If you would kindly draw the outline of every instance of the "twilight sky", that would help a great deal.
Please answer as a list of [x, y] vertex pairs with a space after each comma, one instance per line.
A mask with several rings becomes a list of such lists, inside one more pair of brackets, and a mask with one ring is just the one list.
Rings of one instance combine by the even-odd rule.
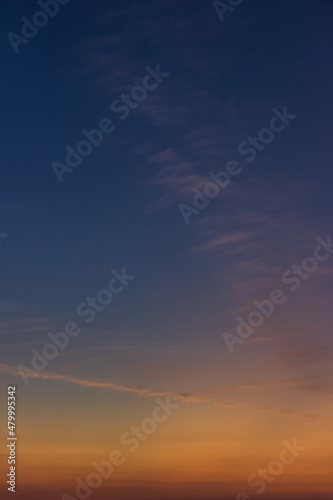
[[[23, 44], [7, 37], [8, 32], [22, 36], [23, 16], [29, 20], [42, 8], [35, 2], [17, 1], [1, 5], [3, 78], [1, 88], [2, 107], [0, 209], [0, 421], [1, 427], [0, 490], [4, 498], [12, 498], [7, 490], [6, 407], [8, 384], [17, 386], [17, 500], [74, 500], [77, 477], [84, 480], [115, 449], [126, 459], [99, 488], [92, 488], [91, 499], [155, 500], [329, 500], [332, 489], [332, 297], [333, 257], [329, 242], [332, 232], [332, 103], [333, 73], [331, 68], [333, 5], [331, 1], [245, 0], [220, 17], [210, 0], [64, 1], [56, 14]], [[248, 483], [249, 476], [279, 458], [284, 440], [307, 448], [260, 493]], [[157, 401], [168, 401], [178, 408], [132, 451], [124, 442], [124, 434], [153, 416]], [[272, 313], [241, 338], [236, 329], [276, 289], [282, 291]], [[42, 351], [67, 326], [67, 345], [43, 364]], [[35, 370], [29, 378], [21, 376], [19, 366]], [[233, 168], [228, 185], [220, 186]]]

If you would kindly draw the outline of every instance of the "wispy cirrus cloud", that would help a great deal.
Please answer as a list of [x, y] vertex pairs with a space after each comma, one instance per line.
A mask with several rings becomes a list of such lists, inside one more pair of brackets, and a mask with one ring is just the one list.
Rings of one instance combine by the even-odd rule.
[[[50, 380], [66, 382], [89, 388], [100, 388], [123, 392], [126, 392], [145, 397], [168, 396], [181, 400], [189, 402], [208, 402], [213, 401], [209, 398], [199, 397], [189, 393], [178, 393], [153, 389], [148, 387], [143, 387], [127, 386], [108, 381], [100, 381], [87, 379], [66, 375], [41, 371], [43, 372], [36, 372], [30, 371], [28, 375], [30, 378], [44, 380]], [[25, 373], [24, 371], [9, 365], [1, 363], [0, 366], [0, 371], [1, 371], [12, 376], [19, 376]]]
[[[101, 381], [48, 372], [31, 372], [25, 374], [33, 379], [46, 380], [50, 380], [70, 383], [84, 387], [110, 390], [134, 394], [141, 397], [148, 397], [169, 396], [176, 400], [191, 403], [210, 403], [216, 406], [231, 409], [235, 409], [243, 406], [255, 411], [271, 411], [281, 415], [302, 417], [315, 419], [316, 415], [304, 414], [288, 410], [284, 410], [268, 407], [259, 407], [244, 404], [240, 402], [230, 401], [223, 401], [212, 398], [198, 396], [192, 393], [182, 392], [175, 392], [163, 390], [159, 390], [149, 387], [143, 387], [129, 386], [107, 381]], [[25, 371], [9, 365], [0, 363], [0, 371], [11, 376], [21, 376]], [[295, 384], [299, 383], [299, 379], [291, 379], [286, 381], [277, 383], [261, 384], [265, 387], [270, 386], [275, 387], [287, 384]], [[238, 386], [240, 388], [258, 387], [257, 384]]]
[[240, 244], [243, 248], [244, 242], [249, 242], [253, 236], [249, 233], [243, 232], [235, 232], [227, 234], [211, 239], [211, 240], [201, 244], [194, 248], [194, 250], [201, 251], [206, 251], [218, 249], [218, 250], [223, 249], [227, 247], [233, 246], [235, 244]]

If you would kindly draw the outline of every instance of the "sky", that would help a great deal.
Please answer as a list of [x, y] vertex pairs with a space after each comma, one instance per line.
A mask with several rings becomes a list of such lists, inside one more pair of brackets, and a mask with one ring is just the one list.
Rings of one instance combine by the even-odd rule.
[[[0, 423], [1, 427], [0, 486], [1, 498], [12, 498], [8, 489], [7, 387], [16, 387], [16, 500], [120, 499], [125, 500], [329, 500], [332, 489], [332, 301], [333, 286], [331, 130], [333, 73], [331, 68], [333, 4], [330, 0], [294, 1], [243, 0], [216, 2], [198, 0], [84, 1], [41, 2], [17, 0], [1, 7], [3, 77], [1, 87], [0, 280]], [[106, 478], [92, 465], [104, 463]], [[258, 478], [261, 469], [268, 469], [268, 479]], [[300, 451], [289, 451], [296, 441]]]

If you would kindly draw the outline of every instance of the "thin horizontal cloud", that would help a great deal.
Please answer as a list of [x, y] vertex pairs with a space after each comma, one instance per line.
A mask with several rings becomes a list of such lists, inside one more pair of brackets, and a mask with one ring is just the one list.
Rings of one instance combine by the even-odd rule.
[[[212, 398], [197, 396], [191, 393], [165, 391], [159, 390], [155, 390], [150, 387], [143, 387], [127, 386], [108, 381], [101, 381], [85, 379], [68, 375], [59, 374], [47, 372], [29, 372], [29, 377], [42, 380], [50, 380], [66, 382], [89, 388], [99, 388], [135, 394], [141, 397], [148, 397], [169, 396], [176, 400], [180, 400], [184, 402], [201, 403], [211, 403], [216, 406], [232, 409], [244, 406], [242, 403], [233, 402], [217, 401]], [[15, 367], [0, 363], [0, 372], [13, 376], [20, 376], [25, 372]], [[315, 415], [302, 414], [287, 410], [269, 409], [269, 411], [273, 411], [279, 414], [289, 416], [300, 416], [308, 418], [315, 418]], [[248, 406], [248, 408], [257, 411], [264, 411], [262, 407], [254, 407]], [[290, 380], [287, 382], [294, 382], [294, 380]]]
[[242, 404], [234, 402], [220, 401], [219, 401], [215, 403], [215, 406], [218, 406], [228, 408], [237, 408], [243, 406]]
[[201, 251], [206, 251], [213, 250], [228, 246], [242, 242], [247, 241], [251, 238], [251, 234], [244, 232], [235, 232], [237, 233], [232, 233], [224, 235], [211, 240], [206, 243], [201, 244], [194, 248], [194, 250]]
[[333, 383], [333, 374], [325, 374], [321, 375], [312, 375], [301, 377], [288, 378], [280, 380], [264, 381], [259, 381], [247, 384], [239, 384], [232, 387], [232, 389], [243, 389], [280, 388], [295, 388], [299, 390], [303, 390], [310, 386], [312, 387], [315, 385], [318, 387], [322, 386], [325, 387], [329, 385], [332, 387]]
[[265, 412], [273, 412], [281, 415], [288, 416], [304, 417], [305, 418], [314, 419], [319, 418], [318, 415], [312, 414], [305, 414], [288, 410], [280, 410], [275, 408], [269, 407], [255, 407], [254, 409], [258, 411]]
[[[145, 388], [132, 386], [127, 386], [107, 381], [99, 381], [79, 378], [71, 376], [47, 372], [35, 372], [29, 372], [29, 378], [32, 378], [44, 380], [51, 380], [67, 382], [90, 388], [101, 388], [130, 393], [145, 397], [168, 396], [172, 397], [175, 399], [191, 402], [208, 402], [213, 400], [208, 398], [198, 397], [190, 393], [178, 393], [167, 391], [156, 390], [146, 387]], [[12, 376], [19, 376], [24, 373], [24, 371], [9, 365], [1, 363], [0, 366], [0, 371], [8, 374]]]

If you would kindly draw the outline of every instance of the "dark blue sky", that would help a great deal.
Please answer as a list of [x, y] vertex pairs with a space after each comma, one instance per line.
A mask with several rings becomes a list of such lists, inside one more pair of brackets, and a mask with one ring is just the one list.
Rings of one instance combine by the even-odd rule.
[[[6, 68], [2, 85], [2, 133], [1, 232], [10, 234], [1, 247], [2, 300], [26, 304], [37, 314], [67, 314], [89, 290], [99, 289], [110, 268], [126, 265], [138, 277], [131, 307], [148, 295], [151, 309], [156, 309], [159, 298], [152, 291], [154, 287], [184, 291], [190, 302], [196, 280], [211, 285], [214, 269], [209, 260], [190, 252], [191, 247], [204, 235], [199, 225], [206, 219], [233, 210], [227, 195], [216, 200], [186, 227], [177, 206], [191, 199], [192, 188], [211, 170], [223, 168], [228, 160], [237, 158], [237, 145], [250, 134], [267, 125], [274, 107], [281, 109], [285, 104], [298, 118], [235, 180], [234, 191], [247, 194], [246, 210], [258, 198], [256, 191], [278, 198], [289, 197], [290, 206], [283, 206], [278, 217], [310, 230], [329, 218], [332, 150], [330, 130], [332, 74], [329, 62], [332, 45], [331, 20], [333, 5], [329, 2], [246, 1], [221, 22], [210, 2], [127, 2], [78, 3], [73, 0], [60, 8], [58, 15], [15, 54], [6, 36], [9, 31], [20, 33], [22, 14], [30, 19], [36, 10], [35, 3], [17, 2], [9, 8], [2, 7], [3, 33], [1, 49]], [[109, 107], [113, 100], [142, 80], [147, 64], [171, 73], [123, 123], [113, 114], [116, 130], [70, 174], [65, 174], [63, 183], [59, 183], [51, 167], [53, 161], [64, 162], [66, 145], [75, 147], [82, 138], [81, 129], [94, 129], [102, 118], [112, 117]], [[269, 198], [261, 202], [260, 210], [274, 210]], [[168, 160], [161, 160], [161, 154], [166, 151]], [[228, 229], [218, 226], [217, 234]]]

